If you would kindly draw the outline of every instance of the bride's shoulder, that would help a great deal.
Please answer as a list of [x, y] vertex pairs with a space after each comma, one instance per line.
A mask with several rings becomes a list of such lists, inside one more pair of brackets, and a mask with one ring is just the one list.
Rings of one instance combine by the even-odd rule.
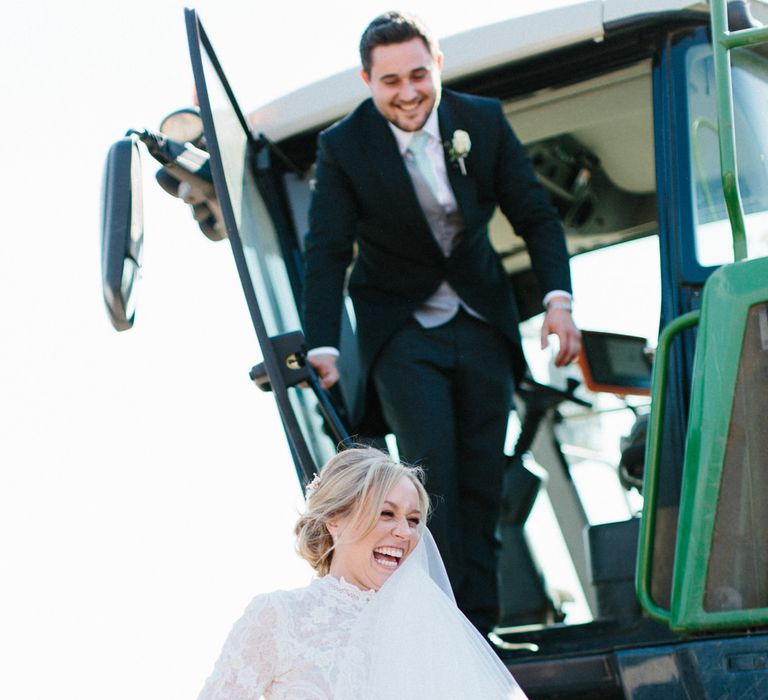
[[249, 617], [260, 616], [267, 612], [278, 615], [288, 613], [315, 594], [313, 582], [302, 587], [287, 590], [281, 589], [256, 595], [250, 602], [246, 608], [245, 615]]

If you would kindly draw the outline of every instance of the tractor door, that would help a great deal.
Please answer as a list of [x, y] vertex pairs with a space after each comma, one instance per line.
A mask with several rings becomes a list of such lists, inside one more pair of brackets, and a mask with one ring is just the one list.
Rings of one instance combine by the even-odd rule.
[[[301, 298], [300, 241], [276, 174], [275, 160], [282, 155], [266, 139], [253, 136], [195, 11], [186, 10], [186, 21], [191, 59], [214, 183], [239, 276], [263, 357], [263, 362], [252, 369], [251, 377], [262, 389], [271, 390], [274, 394], [300, 481], [305, 484], [321, 464], [335, 452], [335, 444], [346, 437], [342, 422], [323, 391], [302, 391], [297, 385], [318, 385], [310, 367], [304, 366], [300, 314], [296, 300]], [[281, 170], [293, 170], [291, 177], [298, 181], [308, 176], [284, 161], [280, 163]]]

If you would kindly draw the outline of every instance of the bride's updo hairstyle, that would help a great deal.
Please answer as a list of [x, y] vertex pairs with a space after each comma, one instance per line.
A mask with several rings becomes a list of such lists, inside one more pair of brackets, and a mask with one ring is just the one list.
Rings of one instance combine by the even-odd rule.
[[404, 477], [410, 480], [418, 491], [421, 516], [421, 529], [425, 526], [429, 511], [429, 497], [422, 483], [424, 470], [395, 462], [389, 455], [377, 449], [368, 447], [357, 447], [342, 451], [330, 459], [307, 487], [306, 512], [299, 518], [294, 531], [297, 537], [297, 550], [300, 556], [307, 560], [320, 577], [329, 573], [335, 545], [326, 525], [337, 518], [352, 516], [351, 522], [362, 526], [362, 537], [372, 530], [378, 519], [384, 500], [393, 487]]

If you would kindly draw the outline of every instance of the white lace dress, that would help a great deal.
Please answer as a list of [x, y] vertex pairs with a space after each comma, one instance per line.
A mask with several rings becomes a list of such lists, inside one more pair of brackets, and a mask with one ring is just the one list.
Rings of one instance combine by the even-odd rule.
[[[221, 654], [198, 700], [259, 700], [262, 696], [267, 700], [324, 700], [335, 697], [331, 689], [356, 686], [356, 679], [339, 677], [341, 668], [365, 668], [365, 655], [363, 651], [357, 652], [349, 642], [353, 625], [374, 595], [375, 591], [363, 591], [351, 584], [328, 575], [314, 580], [307, 587], [289, 591], [279, 591], [258, 596], [251, 602], [228, 636]], [[360, 664], [341, 663], [343, 654], [345, 660], [359, 653]]]
[[425, 529], [419, 544], [377, 592], [363, 591], [345, 581], [328, 576], [314, 580], [305, 588], [256, 596], [230, 634], [221, 655], [198, 700], [307, 700], [526, 700], [526, 696], [488, 644], [456, 607], [442, 561], [431, 534]]

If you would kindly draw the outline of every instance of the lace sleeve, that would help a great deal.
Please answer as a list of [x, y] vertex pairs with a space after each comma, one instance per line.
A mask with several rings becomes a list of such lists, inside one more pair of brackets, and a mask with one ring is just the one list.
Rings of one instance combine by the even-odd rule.
[[276, 673], [278, 655], [277, 642], [275, 633], [278, 628], [276, 603], [270, 593], [255, 598], [246, 609], [243, 615], [234, 625], [224, 645], [223, 649], [211, 675], [207, 680], [198, 700], [258, 700], [273, 681]]

